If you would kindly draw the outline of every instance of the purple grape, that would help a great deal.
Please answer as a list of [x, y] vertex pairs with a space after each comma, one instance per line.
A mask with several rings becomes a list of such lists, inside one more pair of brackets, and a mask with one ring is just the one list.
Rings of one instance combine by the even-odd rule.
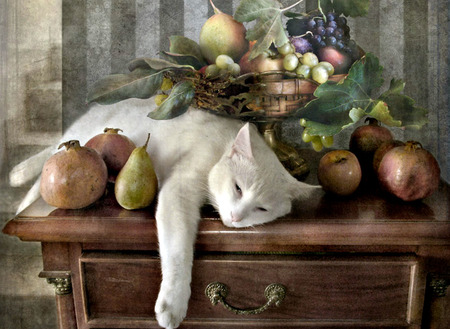
[[337, 40], [341, 40], [343, 38], [344, 34], [344, 32], [342, 28], [338, 27], [336, 30], [335, 28], [334, 35], [335, 36]]
[[314, 34], [321, 35], [321, 36], [325, 35], [325, 28], [322, 26], [318, 26], [315, 30]]
[[295, 48], [295, 51], [302, 54], [313, 51], [313, 49], [311, 44], [309, 41], [302, 37], [289, 37], [290, 41]]
[[332, 12], [328, 12], [330, 13], [327, 13], [326, 18], [327, 16], [327, 21], [334, 21], [336, 18], [336, 13]]
[[324, 20], [319, 18], [319, 19], [316, 20], [317, 27], [318, 26], [324, 26]]
[[325, 30], [325, 36], [330, 37], [328, 36], [332, 36], [334, 32], [334, 28], [330, 27], [327, 27]]
[[328, 38], [327, 36], [326, 43], [327, 45], [331, 46], [335, 46], [337, 42], [336, 38], [333, 36], [329, 36]]
[[309, 20], [307, 24], [307, 28], [311, 31], [315, 28], [316, 24], [315, 20], [314, 19], [310, 19], [312, 20]]
[[327, 27], [331, 27], [335, 29], [337, 28], [337, 24], [336, 21], [330, 21], [327, 23]]
[[347, 25], [347, 19], [343, 16], [341, 16], [336, 19], [338, 26], [341, 26], [342, 27]]

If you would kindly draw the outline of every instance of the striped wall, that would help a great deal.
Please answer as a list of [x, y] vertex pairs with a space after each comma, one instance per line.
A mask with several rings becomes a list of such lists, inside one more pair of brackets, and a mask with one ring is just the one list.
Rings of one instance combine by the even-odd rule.
[[[94, 81], [107, 74], [126, 71], [126, 62], [141, 56], [158, 57], [161, 50], [168, 50], [168, 39], [170, 35], [181, 34], [197, 41], [202, 24], [213, 12], [208, 0], [50, 0], [61, 5], [61, 66], [54, 69], [61, 70], [62, 106], [56, 109], [61, 117], [61, 126], [55, 127], [55, 132], [61, 132], [86, 110], [84, 102], [87, 91]], [[450, 180], [450, 138], [449, 81], [450, 73], [448, 65], [449, 51], [449, 0], [376, 0], [371, 2], [369, 15], [365, 18], [349, 19], [353, 38], [367, 51], [376, 53], [385, 69], [385, 87], [392, 77], [404, 78], [406, 82], [406, 93], [414, 98], [420, 106], [430, 109], [428, 126], [419, 131], [394, 131], [397, 138], [418, 140], [436, 155], [443, 169], [443, 177]], [[299, 144], [299, 129], [297, 125], [285, 124], [283, 131], [284, 137], [292, 143]], [[215, 5], [227, 13], [233, 13], [240, 0], [214, 0]], [[345, 131], [336, 137], [338, 147], [346, 147], [350, 131]], [[304, 11], [315, 7], [317, 0], [305, 0], [296, 10]], [[20, 140], [20, 144], [34, 144], [34, 140]], [[11, 135], [8, 143], [17, 143], [18, 138]], [[16, 0], [16, 7], [25, 6], [25, 2]], [[294, 1], [282, 1], [285, 5]]]

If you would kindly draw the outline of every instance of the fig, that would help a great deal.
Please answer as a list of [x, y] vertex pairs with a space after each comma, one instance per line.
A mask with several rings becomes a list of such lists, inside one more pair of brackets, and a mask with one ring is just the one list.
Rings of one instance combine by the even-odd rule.
[[373, 161], [373, 168], [375, 173], [377, 172], [382, 159], [386, 153], [392, 149], [392, 148], [405, 145], [405, 143], [399, 140], [390, 140], [382, 143], [375, 152], [374, 154]]
[[54, 207], [65, 209], [76, 209], [83, 208], [97, 201], [104, 193], [106, 188], [108, 175], [106, 165], [97, 151], [88, 147], [82, 147], [76, 139], [60, 144], [59, 148], [64, 146], [65, 150], [60, 151], [51, 156], [45, 163], [42, 172], [40, 187], [40, 193], [45, 202]]
[[331, 46], [325, 46], [327, 47], [320, 48], [318, 52], [318, 57], [320, 61], [325, 61], [330, 63], [334, 68], [336, 74], [343, 74], [347, 73], [352, 63], [352, 60], [350, 56], [343, 52], [342, 52]]
[[375, 151], [380, 147], [383, 142], [393, 140], [393, 135], [387, 128], [380, 126], [378, 120], [370, 117], [366, 119], [367, 125], [360, 126], [354, 130], [350, 137], [349, 150], [357, 156], [363, 171], [363, 173], [372, 173], [373, 165], [373, 159]]
[[409, 141], [403, 146], [394, 147], [386, 153], [380, 163], [378, 170], [378, 178], [381, 186], [387, 191], [399, 198], [405, 201], [412, 201], [422, 199], [428, 197], [438, 188], [440, 179], [440, 168], [438, 162], [431, 153], [424, 149], [420, 143], [413, 141]]
[[202, 54], [209, 64], [213, 64], [219, 55], [228, 55], [233, 59], [235, 63], [238, 63], [240, 59], [247, 51], [249, 47], [249, 43], [246, 39], [246, 29], [243, 24], [237, 21], [230, 15], [224, 13], [217, 9], [211, 1], [210, 1], [216, 13], [206, 21], [202, 27], [199, 38], [199, 45]]
[[108, 179], [110, 182], [114, 182], [117, 175], [125, 164], [128, 158], [136, 146], [127, 136], [119, 134], [120, 128], [105, 128], [103, 133], [92, 137], [84, 146], [95, 149], [102, 157], [108, 169]]

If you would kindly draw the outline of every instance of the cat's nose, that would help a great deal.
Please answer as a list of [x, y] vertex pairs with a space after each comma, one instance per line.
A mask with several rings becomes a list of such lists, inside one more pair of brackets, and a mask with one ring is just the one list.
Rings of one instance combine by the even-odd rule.
[[234, 222], [240, 222], [242, 219], [242, 217], [233, 213], [232, 211], [231, 213], [231, 221]]

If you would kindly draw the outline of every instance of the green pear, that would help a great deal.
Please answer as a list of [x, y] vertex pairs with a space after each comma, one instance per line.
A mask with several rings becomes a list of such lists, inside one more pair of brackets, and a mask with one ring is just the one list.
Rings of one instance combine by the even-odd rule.
[[222, 54], [230, 56], [236, 63], [239, 62], [240, 58], [246, 53], [249, 47], [249, 43], [246, 39], [246, 29], [242, 23], [237, 21], [230, 15], [224, 13], [215, 7], [212, 1], [210, 1], [216, 13], [206, 21], [202, 27], [199, 38], [199, 45], [202, 54], [209, 64], [215, 63], [216, 57]]
[[115, 184], [115, 196], [118, 203], [124, 208], [130, 210], [144, 208], [150, 205], [154, 200], [158, 187], [158, 183], [151, 159], [147, 151], [147, 147], [150, 137], [149, 133], [147, 140], [144, 146], [135, 148], [130, 155], [127, 161], [117, 176]]

